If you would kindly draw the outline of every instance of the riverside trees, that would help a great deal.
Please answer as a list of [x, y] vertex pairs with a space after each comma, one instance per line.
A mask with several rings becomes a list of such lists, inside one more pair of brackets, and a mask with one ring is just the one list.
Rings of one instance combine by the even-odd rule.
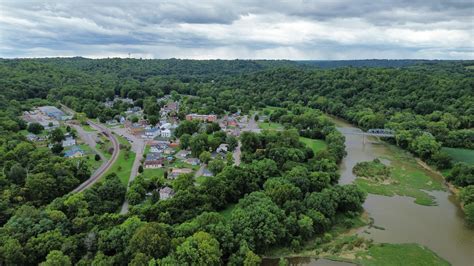
[[[453, 147], [472, 147], [472, 74], [459, 62], [415, 66], [401, 69], [377, 68], [347, 68], [320, 70], [304, 68], [293, 62], [152, 60], [107, 59], [98, 61], [75, 58], [69, 59], [1, 60], [0, 130], [1, 198], [0, 263], [37, 264], [43, 262], [69, 264], [186, 264], [254, 263], [259, 261], [257, 254], [275, 246], [284, 245], [297, 249], [309, 238], [327, 232], [336, 222], [359, 215], [365, 195], [354, 186], [338, 186], [337, 163], [344, 157], [344, 138], [320, 110], [345, 118], [365, 128], [388, 127], [398, 131], [397, 144], [427, 159], [436, 158], [440, 142]], [[59, 101], [102, 122], [114, 118], [133, 105], [144, 107], [146, 114], [156, 120], [159, 105], [155, 99], [166, 94], [181, 98], [179, 118], [186, 113], [247, 113], [267, 106], [280, 107], [268, 117], [289, 129], [279, 132], [243, 133], [241, 137], [242, 162], [240, 166], [218, 163], [211, 167], [216, 176], [206, 179], [197, 187], [189, 177], [179, 178], [174, 197], [160, 201], [157, 189], [164, 187], [165, 179], [137, 177], [131, 186], [129, 196], [131, 211], [127, 216], [116, 214], [125, 194], [125, 189], [116, 176], [110, 176], [83, 193], [64, 195], [88, 175], [87, 168], [80, 164], [73, 164], [27, 141], [19, 131], [27, 128], [26, 124], [17, 117], [36, 103], [47, 101], [53, 104]], [[183, 148], [191, 147], [197, 156], [224, 141], [236, 148], [237, 140], [223, 136], [213, 124], [200, 132], [200, 123], [184, 121], [176, 131], [176, 137], [181, 137]], [[315, 153], [299, 140], [300, 136], [326, 140], [327, 150]], [[132, 98], [134, 103], [117, 103], [107, 109], [102, 103], [115, 95]], [[469, 180], [464, 177], [453, 176], [453, 180]], [[424, 131], [430, 132], [434, 137], [423, 136]]]

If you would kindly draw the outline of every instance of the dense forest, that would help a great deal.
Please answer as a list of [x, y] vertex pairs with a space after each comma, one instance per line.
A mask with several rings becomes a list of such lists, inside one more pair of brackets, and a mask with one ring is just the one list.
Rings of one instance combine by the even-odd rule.
[[[440, 169], [452, 167], [451, 158], [440, 150], [442, 146], [474, 149], [474, 74], [472, 61], [433, 62], [429, 61], [385, 61], [379, 65], [375, 62], [335, 64], [338, 68], [328, 68], [329, 64], [285, 61], [165, 60], [53, 58], [35, 59], [0, 60], [0, 225], [0, 264], [30, 265], [47, 261], [46, 265], [126, 265], [218, 265], [226, 262], [232, 265], [257, 265], [264, 251], [277, 246], [289, 246], [296, 250], [307, 240], [317, 235], [323, 235], [338, 223], [349, 227], [360, 213], [366, 195], [356, 185], [339, 185], [338, 164], [345, 155], [344, 138], [325, 114], [341, 117], [364, 129], [389, 128], [396, 131], [396, 138], [390, 141]], [[180, 175], [174, 184], [176, 195], [169, 200], [159, 200], [156, 195], [145, 197], [146, 192], [161, 187], [163, 180], [159, 178], [145, 180], [139, 176], [128, 191], [114, 173], [84, 192], [68, 193], [92, 174], [85, 164], [68, 162], [52, 149], [37, 147], [19, 131], [34, 130], [19, 118], [22, 112], [39, 105], [63, 103], [77, 111], [104, 122], [127, 110], [128, 104], [116, 104], [110, 109], [101, 104], [117, 95], [134, 99], [133, 105], [142, 107], [149, 119], [156, 119], [157, 98], [169, 94], [183, 102], [179, 117], [192, 112], [205, 114], [246, 113], [269, 106], [278, 107], [267, 119], [285, 126], [283, 131], [246, 132], [241, 135], [242, 165], [232, 165], [231, 160], [216, 162], [211, 168], [215, 175], [207, 179], [199, 186], [195, 186], [191, 175]], [[211, 126], [203, 133], [192, 123], [185, 122], [177, 130], [178, 138], [187, 139], [197, 155], [221, 142], [236, 143]], [[474, 209], [474, 165], [456, 164], [447, 180], [464, 189], [461, 196], [467, 210]], [[300, 137], [326, 140], [327, 150], [315, 153], [300, 141]], [[120, 216], [117, 212], [126, 197], [132, 206], [129, 214]], [[219, 213], [229, 206], [235, 206], [228, 218]]]

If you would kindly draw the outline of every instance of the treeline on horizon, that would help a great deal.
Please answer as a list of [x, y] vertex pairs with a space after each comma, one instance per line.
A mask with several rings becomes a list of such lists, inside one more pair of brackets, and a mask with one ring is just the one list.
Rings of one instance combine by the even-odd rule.
[[[185, 264], [201, 263], [211, 265], [228, 262], [232, 265], [255, 265], [260, 261], [259, 254], [276, 246], [290, 246], [297, 251], [308, 239], [318, 234], [330, 239], [326, 234], [334, 224], [343, 223], [350, 227], [362, 209], [365, 195], [354, 185], [338, 186], [338, 163], [344, 155], [344, 138], [322, 112], [329, 113], [346, 119], [365, 129], [386, 127], [397, 130], [395, 144], [442, 168], [451, 167], [449, 158], [441, 150], [441, 146], [473, 148], [474, 100], [474, 73], [471, 61], [459, 61], [418, 63], [408, 66], [321, 69], [290, 61], [211, 60], [207, 61], [182, 60], [92, 59], [72, 58], [68, 59], [38, 59], [0, 60], [0, 168], [0, 187], [2, 192], [0, 200], [0, 259], [2, 263], [37, 264], [45, 260], [65, 265], [72, 263], [109, 265], [116, 264]], [[19, 118], [21, 112], [37, 105], [63, 103], [76, 110], [103, 122], [116, 116], [128, 108], [121, 105], [105, 108], [102, 103], [116, 95], [134, 99], [134, 105], [143, 107], [149, 117], [156, 108], [156, 99], [167, 94], [182, 100], [181, 118], [188, 112], [222, 114], [240, 110], [244, 113], [269, 106], [278, 107], [269, 117], [270, 121], [280, 123], [290, 130], [260, 134], [248, 133], [242, 135], [242, 166], [227, 165], [198, 187], [194, 186], [192, 177], [184, 175], [176, 180], [176, 196], [169, 200], [161, 201], [154, 196], [146, 199], [146, 191], [159, 187], [163, 180], [137, 178], [128, 194], [116, 175], [111, 175], [85, 193], [67, 194], [69, 190], [86, 177], [89, 170], [66, 161], [46, 148], [39, 149], [18, 131], [26, 129], [26, 123]], [[470, 188], [465, 190], [465, 204], [473, 207], [473, 166], [456, 165], [450, 180], [458, 186]], [[314, 154], [299, 141], [299, 136], [324, 139], [328, 145], [328, 150]], [[130, 216], [116, 214], [124, 197], [134, 197]], [[236, 204], [229, 218], [218, 214], [230, 204]]]

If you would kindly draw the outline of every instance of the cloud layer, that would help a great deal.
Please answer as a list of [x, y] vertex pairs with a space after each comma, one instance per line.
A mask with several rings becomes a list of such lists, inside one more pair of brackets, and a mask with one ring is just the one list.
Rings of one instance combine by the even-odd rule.
[[242, 0], [238, 1], [176, 0], [149, 1], [145, 0], [121, 1], [104, 0], [100, 1], [28, 1], [4, 0], [0, 3], [0, 57], [82, 56], [95, 58], [112, 57], [161, 58], [183, 58], [206, 59], [213, 58], [232, 59], [237, 58], [298, 59], [354, 59], [379, 58], [474, 59], [474, 2], [470, 0], [439, 1], [411, 0], [390, 1], [386, 0], [324, 0], [260, 1]]

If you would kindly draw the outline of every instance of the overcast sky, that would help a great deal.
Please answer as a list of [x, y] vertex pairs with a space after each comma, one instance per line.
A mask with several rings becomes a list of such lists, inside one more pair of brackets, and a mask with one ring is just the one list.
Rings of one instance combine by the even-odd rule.
[[52, 0], [42, 1], [0, 0], [0, 58], [27, 57], [79, 56], [95, 58], [120, 57], [151, 58], [234, 59], [358, 59], [377, 58], [400, 59], [408, 58], [439, 59], [474, 59], [474, 0], [454, 0], [448, 1], [426, 0], [292, 0], [283, 1], [267, 0], [216, 1], [198, 0], [124, 1]]

